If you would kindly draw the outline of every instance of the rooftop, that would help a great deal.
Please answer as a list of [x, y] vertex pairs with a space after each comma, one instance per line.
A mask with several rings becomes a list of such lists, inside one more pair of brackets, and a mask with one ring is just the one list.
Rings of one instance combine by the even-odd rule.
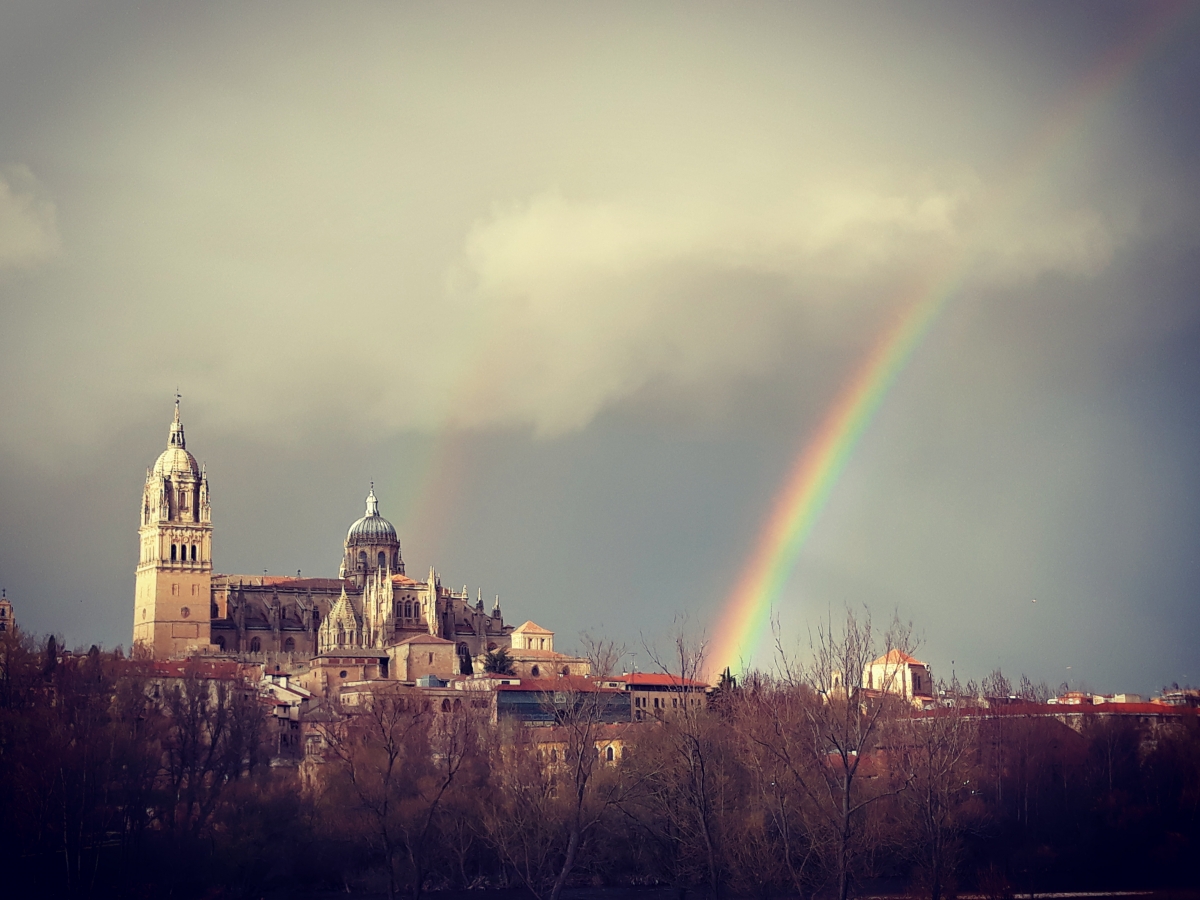
[[630, 687], [703, 688], [710, 687], [707, 683], [665, 673], [624, 673], [618, 680], [622, 680]]
[[557, 676], [550, 678], [543, 677], [537, 678], [528, 678], [520, 677], [520, 684], [496, 684], [495, 689], [499, 691], [518, 691], [548, 693], [553, 693], [570, 691], [582, 693], [621, 693], [619, 688], [600, 687], [593, 679], [580, 676]]
[[553, 632], [538, 625], [529, 619], [521, 625], [514, 629], [514, 633], [554, 635]]
[[445, 644], [454, 645], [452, 641], [426, 633], [411, 636], [395, 643], [396, 646], [402, 645], [421, 644]]
[[872, 665], [893, 664], [904, 664], [920, 666], [925, 666], [925, 663], [916, 659], [909, 654], [899, 649], [892, 649], [882, 656], [873, 661]]

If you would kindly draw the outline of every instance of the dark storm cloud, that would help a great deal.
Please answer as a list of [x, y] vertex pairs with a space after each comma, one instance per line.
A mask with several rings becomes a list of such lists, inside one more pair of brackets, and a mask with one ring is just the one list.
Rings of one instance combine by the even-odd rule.
[[[211, 467], [219, 569], [330, 572], [372, 476], [418, 573], [430, 564], [564, 634], [601, 624], [627, 643], [663, 630], [682, 608], [708, 622], [732, 585], [792, 456], [917, 274], [962, 258], [1009, 166], [1099, 61], [1156, 10], [1094, 5], [1043, 10], [951, 6], [712, 9], [338, 9], [317, 6], [82, 9], [71, 5], [11, 7], [0, 35], [0, 404], [3, 411], [0, 573], [33, 626], [112, 643], [126, 639], [139, 479], [164, 439], [171, 390], [183, 385], [190, 445]], [[1177, 679], [1191, 653], [1180, 639], [1159, 639], [1169, 616], [1186, 616], [1196, 579], [1183, 533], [1196, 516], [1188, 460], [1195, 451], [1193, 356], [1178, 336], [1195, 328], [1196, 161], [1195, 16], [1187, 11], [1042, 168], [1027, 196], [991, 224], [966, 283], [874, 425], [782, 601], [790, 629], [832, 604], [868, 602], [886, 617], [894, 604], [926, 630], [930, 661], [983, 670], [999, 662], [1053, 678], [1059, 653], [1097, 659], [1096, 685]], [[1055, 598], [1040, 622], [1004, 604], [1043, 589]], [[1143, 662], [1111, 663], [1118, 643]]]

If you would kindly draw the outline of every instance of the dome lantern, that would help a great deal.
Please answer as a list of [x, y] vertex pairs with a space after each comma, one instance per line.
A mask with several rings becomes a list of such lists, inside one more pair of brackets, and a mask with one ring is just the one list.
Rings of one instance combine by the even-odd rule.
[[366, 500], [366, 514], [351, 525], [347, 533], [342, 571], [344, 577], [351, 577], [361, 590], [369, 575], [377, 571], [389, 571], [396, 574], [404, 574], [404, 566], [400, 551], [400, 545], [394, 525], [380, 515], [372, 484]]
[[361, 544], [398, 543], [396, 530], [389, 521], [380, 515], [378, 507], [378, 500], [374, 494], [373, 485], [366, 499], [366, 514], [352, 524], [347, 534], [347, 545]]
[[185, 434], [180, 415], [180, 395], [176, 393], [174, 418], [170, 428], [167, 446], [157, 460], [153, 469], [154, 475], [170, 478], [174, 478], [182, 475], [197, 478], [201, 477], [200, 469], [194, 457], [186, 449]]

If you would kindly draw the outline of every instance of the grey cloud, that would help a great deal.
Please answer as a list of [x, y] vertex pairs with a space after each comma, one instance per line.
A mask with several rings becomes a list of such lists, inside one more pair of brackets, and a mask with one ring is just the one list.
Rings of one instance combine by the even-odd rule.
[[45, 196], [44, 189], [26, 165], [0, 166], [0, 269], [17, 269], [34, 267], [56, 256], [60, 250], [55, 204]]
[[[88, 162], [73, 161], [71, 265], [53, 286], [47, 308], [85, 359], [112, 377], [76, 392], [18, 399], [13, 410], [54, 408], [47, 428], [69, 421], [112, 427], [115, 405], [99, 394], [117, 380], [144, 398], [183, 383], [194, 393], [225, 397], [223, 421], [231, 429], [264, 422], [299, 435], [336, 415], [348, 424], [391, 432], [505, 425], [549, 435], [585, 428], [597, 415], [650, 391], [721, 392], [777, 373], [784, 348], [856, 343], [850, 335], [903, 294], [918, 272], [970, 256], [983, 280], [1029, 281], [1051, 271], [1094, 277], [1127, 237], [1106, 208], [1045, 194], [978, 238], [999, 178], [985, 152], [1023, 107], [1006, 81], [981, 75], [1002, 65], [992, 58], [962, 78], [995, 114], [964, 121], [954, 112], [962, 86], [937, 75], [940, 62], [913, 64], [898, 75], [884, 64], [940, 42], [903, 25], [915, 48], [866, 39], [825, 10], [785, 42], [745, 21], [724, 37], [713, 20], [679, 34], [664, 21], [645, 24], [672, 39], [661, 46], [614, 33], [602, 48], [561, 22], [534, 14], [458, 23], [426, 15], [335, 16], [307, 7], [261, 40], [265, 20], [182, 25], [90, 74], [88, 86], [48, 118], [64, 147], [88, 146]], [[47, 348], [31, 345], [11, 363], [36, 371]], [[714, 47], [730, 54], [723, 70], [708, 65]], [[138, 383], [146, 369], [162, 371], [162, 384]], [[840, 51], [821, 38], [818, 25], [839, 36]], [[839, 73], [835, 91], [818, 89], [830, 72]], [[913, 96], [880, 88], [898, 78]], [[756, 288], [766, 279], [779, 287], [767, 298]], [[180, 316], [189, 320], [187, 341], [179, 341]], [[864, 134], [863, 128], [885, 129], [886, 141]]]
[[[1143, 14], [1139, 8], [1065, 4], [1014, 11], [1003, 4], [831, 4], [664, 7], [452, 6], [154, 5], [113, 2], [102, 10], [40, 2], [7, 14], [0, 28], [0, 160], [25, 164], [3, 175], [4, 271], [0, 272], [0, 574], [31, 617], [90, 639], [127, 640], [135, 503], [143, 469], [161, 446], [175, 386], [183, 388], [189, 439], [212, 473], [222, 568], [327, 571], [373, 477], [414, 561], [513, 600], [512, 609], [569, 634], [603, 616], [629, 644], [688, 607], [710, 620], [730, 589], [794, 457], [914, 284], [939, 275], [960, 288], [869, 429], [784, 597], [797, 633], [815, 607], [868, 600], [886, 617], [894, 601], [928, 631], [934, 665], [969, 644], [981, 670], [1020, 654], [1031, 669], [1053, 641], [1100, 659], [1065, 616], [1032, 637], [991, 615], [1028, 586], [1070, 599], [1079, 620], [1108, 621], [1090, 598], [1119, 584], [1126, 617], [1104, 627], [1142, 649], [1125, 676], [1178, 670], [1192, 627], [1172, 628], [1170, 652], [1150, 652], [1169, 613], [1194, 626], [1194, 517], [1196, 285], [1195, 31], [1182, 27], [1114, 89], [1051, 161], [1013, 185], [1006, 168]], [[63, 509], [88, 520], [85, 531], [63, 532]]]
[[[680, 195], [649, 197], [640, 202], [574, 203], [557, 194], [541, 195], [477, 223], [466, 242], [473, 314], [488, 323], [487, 383], [459, 405], [458, 422], [469, 425], [519, 420], [546, 434], [584, 427], [601, 410], [659, 379], [682, 385], [762, 375], [777, 357], [769, 350], [781, 340], [806, 340], [799, 312], [814, 307], [853, 322], [845, 306], [908, 301], [904, 288], [926, 269], [977, 269], [976, 284], [1027, 282], [1050, 272], [1085, 277], [1099, 274], [1128, 235], [1093, 209], [1059, 209], [1046, 202], [1006, 222], [987, 221], [982, 182], [969, 174], [943, 186], [926, 177], [882, 184], [810, 172], [801, 180], [783, 170], [760, 173], [772, 190], [743, 195], [736, 203], [697, 184]], [[792, 288], [789, 303], [763, 302], [759, 297], [713, 296], [679, 281], [677, 273], [701, 271], [782, 277]]]

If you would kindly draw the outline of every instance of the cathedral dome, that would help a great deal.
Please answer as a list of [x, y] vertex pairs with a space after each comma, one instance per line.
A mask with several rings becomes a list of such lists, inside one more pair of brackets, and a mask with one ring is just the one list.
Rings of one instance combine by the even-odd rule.
[[393, 525], [378, 513], [378, 503], [372, 488], [366, 499], [366, 515], [355, 522], [349, 529], [346, 540], [347, 545], [391, 543], [397, 542], [397, 534]]
[[179, 400], [178, 394], [176, 398], [174, 420], [170, 429], [167, 447], [156, 462], [153, 471], [155, 475], [169, 477], [181, 475], [200, 476], [200, 470], [193, 455], [187, 451], [184, 430], [180, 419]]
[[159, 457], [154, 466], [153, 474], [168, 477], [168, 478], [181, 475], [199, 476], [199, 467], [194, 457], [191, 453], [180, 447], [168, 447]]

